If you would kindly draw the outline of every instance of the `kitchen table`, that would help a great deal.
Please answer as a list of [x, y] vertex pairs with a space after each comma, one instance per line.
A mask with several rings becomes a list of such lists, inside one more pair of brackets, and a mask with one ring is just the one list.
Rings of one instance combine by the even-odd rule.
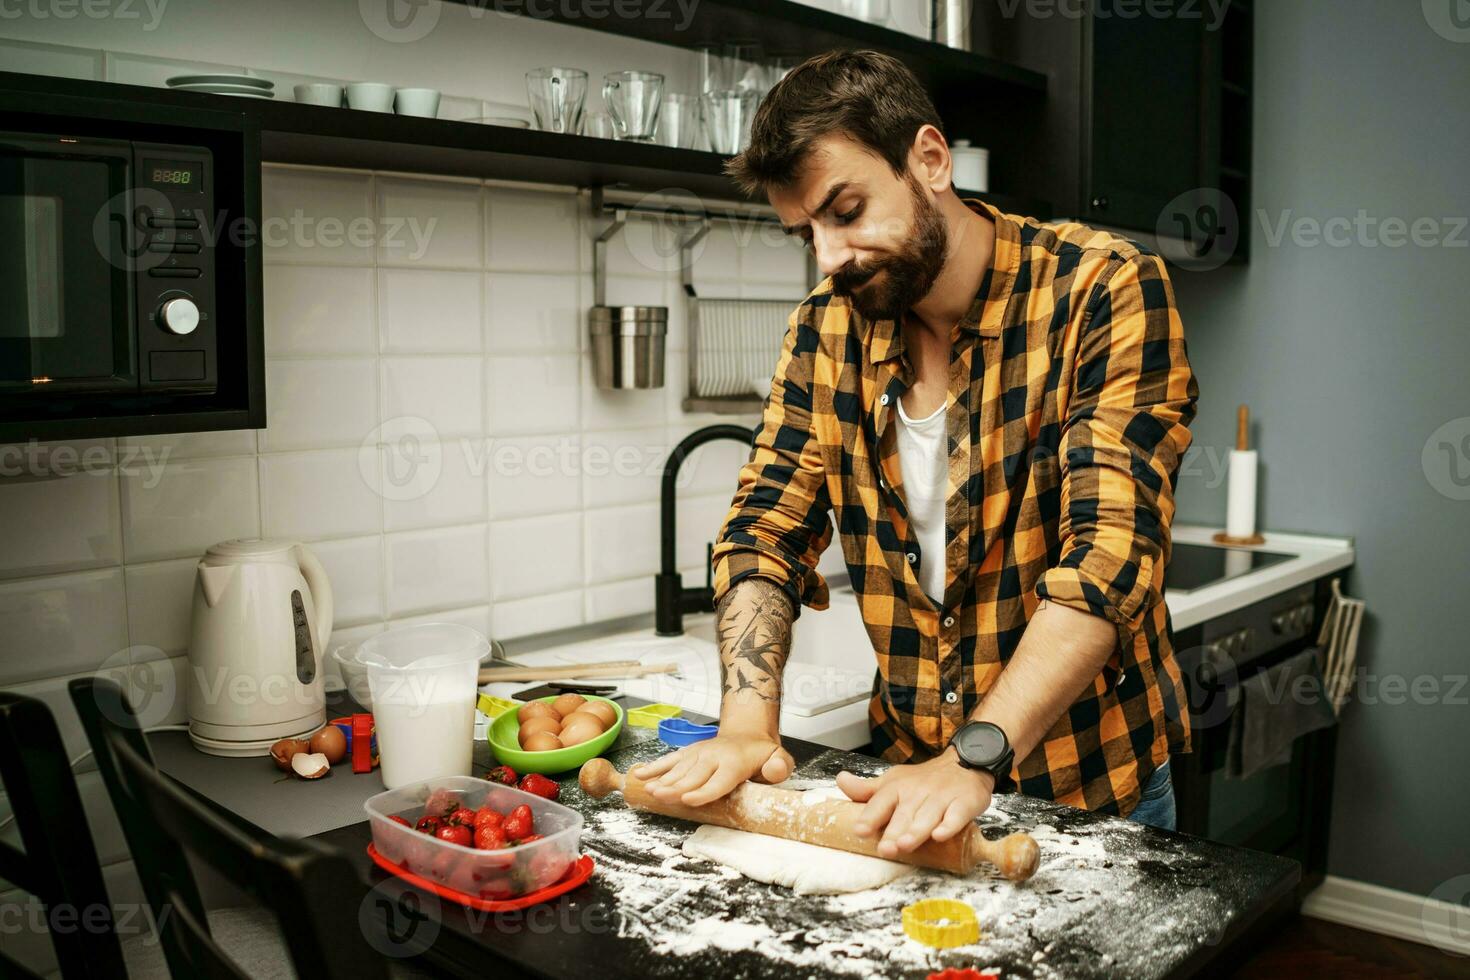
[[[1293, 909], [1300, 870], [1295, 862], [1014, 795], [1001, 795], [981, 822], [990, 837], [1025, 828], [1036, 836], [1043, 852], [1037, 876], [1019, 886], [982, 870], [966, 879], [923, 870], [881, 889], [847, 896], [800, 896], [682, 855], [678, 846], [692, 828], [688, 823], [628, 810], [617, 795], [595, 801], [579, 791], [573, 772], [561, 777], [563, 802], [587, 816], [582, 846], [598, 865], [590, 882], [554, 901], [522, 911], [488, 914], [447, 903], [379, 871], [364, 853], [371, 833], [365, 820], [345, 821], [343, 796], [365, 798], [381, 788], [376, 776], [332, 773], [336, 827], [309, 836], [347, 852], [362, 870], [364, 889], [341, 900], [358, 903], [369, 940], [386, 955], [413, 956], [453, 975], [481, 977], [498, 968], [540, 977], [921, 977], [947, 966], [998, 967], [1006, 977], [1185, 977], [1227, 969]], [[181, 735], [153, 736], [161, 767], [232, 814], [276, 833], [309, 830], [299, 819], [326, 785], [281, 779], [268, 761], [198, 758]], [[900, 907], [929, 895], [959, 898], [977, 909], [983, 938], [972, 946], [937, 952], [902, 935]], [[829, 782], [841, 768], [872, 775], [884, 766], [877, 760], [796, 740], [786, 741], [798, 764], [792, 787]], [[620, 770], [655, 757], [666, 749], [648, 729], [626, 729], [608, 757]], [[491, 764], [484, 743], [478, 743], [476, 772]]]

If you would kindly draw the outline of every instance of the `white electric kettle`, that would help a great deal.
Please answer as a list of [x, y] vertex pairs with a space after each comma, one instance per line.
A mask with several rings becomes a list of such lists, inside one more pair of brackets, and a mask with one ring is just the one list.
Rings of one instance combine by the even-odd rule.
[[321, 662], [332, 630], [333, 600], [330, 584], [318, 558], [301, 543], [241, 538], [213, 545], [198, 563], [193, 598], [187, 688], [189, 731], [195, 747], [206, 753], [227, 756], [264, 755], [278, 739], [310, 735], [326, 724]]

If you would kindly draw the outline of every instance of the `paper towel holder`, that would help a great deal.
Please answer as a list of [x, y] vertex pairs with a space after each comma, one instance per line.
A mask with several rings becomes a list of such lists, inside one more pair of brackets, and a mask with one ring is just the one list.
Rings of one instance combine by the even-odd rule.
[[[1243, 452], [1249, 450], [1249, 410], [1247, 405], [1238, 405], [1237, 420], [1236, 450]], [[1264, 536], [1257, 532], [1248, 536], [1232, 536], [1222, 531], [1213, 535], [1212, 540], [1216, 543], [1232, 546], [1250, 546], [1264, 544], [1265, 540]]]

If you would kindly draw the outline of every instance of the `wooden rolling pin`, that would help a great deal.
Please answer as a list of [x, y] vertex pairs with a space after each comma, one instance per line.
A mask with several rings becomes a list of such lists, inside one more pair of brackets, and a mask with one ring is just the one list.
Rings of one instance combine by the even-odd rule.
[[509, 681], [560, 680], [599, 678], [633, 678], [657, 674], [674, 673], [678, 671], [678, 663], [644, 664], [637, 661], [618, 661], [582, 665], [514, 666], [486, 667], [479, 671], [478, 682], [482, 684]]
[[[578, 783], [588, 795], [600, 799], [619, 789], [627, 806], [655, 813], [877, 857], [877, 839], [860, 835], [853, 829], [864, 805], [845, 799], [830, 799], [812, 803], [803, 802], [803, 792], [750, 782], [740, 785], [726, 797], [698, 807], [653, 799], [639, 778], [619, 773], [606, 758], [594, 758], [581, 767]], [[998, 841], [987, 840], [974, 823], [944, 843], [930, 840], [913, 851], [891, 858], [900, 862], [968, 875], [983, 861], [991, 863], [1010, 881], [1025, 881], [1036, 872], [1040, 853], [1034, 838], [1024, 833], [1014, 833]]]

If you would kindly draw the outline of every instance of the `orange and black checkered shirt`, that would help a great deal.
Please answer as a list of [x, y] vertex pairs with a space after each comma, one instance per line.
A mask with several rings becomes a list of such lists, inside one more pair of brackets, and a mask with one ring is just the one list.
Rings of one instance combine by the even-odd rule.
[[907, 518], [896, 441], [894, 407], [914, 376], [899, 328], [893, 320], [867, 321], [824, 282], [793, 313], [754, 447], [714, 551], [716, 597], [749, 576], [780, 583], [797, 607], [827, 608], [827, 585], [815, 568], [835, 526], [878, 664], [870, 715], [875, 749], [892, 762], [920, 761], [941, 751], [995, 683], [1041, 599], [1102, 616], [1115, 625], [1120, 642], [1102, 672], [1010, 775], [1023, 794], [1125, 816], [1138, 804], [1142, 784], [1170, 753], [1189, 750], [1185, 691], [1172, 651], [1163, 593], [1178, 464], [1189, 442], [1198, 391], [1163, 261], [1133, 242], [1076, 224], [1045, 225], [969, 201], [996, 229], [993, 261], [966, 316], [954, 327], [946, 408], [950, 446], [944, 596], [937, 603], [924, 593], [917, 578], [920, 547]]

